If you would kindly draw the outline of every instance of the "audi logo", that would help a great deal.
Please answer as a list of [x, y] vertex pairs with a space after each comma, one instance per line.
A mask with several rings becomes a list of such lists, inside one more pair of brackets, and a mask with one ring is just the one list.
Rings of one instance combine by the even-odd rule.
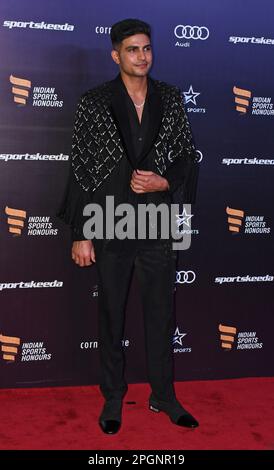
[[196, 149], [196, 153], [198, 157], [197, 163], [200, 163], [202, 160], [203, 159], [203, 155], [201, 151], [197, 150]]
[[180, 283], [181, 284], [185, 283], [189, 283], [189, 284], [194, 282], [196, 278], [196, 274], [192, 271], [177, 271], [176, 274], [176, 283]]
[[196, 39], [205, 40], [209, 37], [209, 31], [207, 27], [202, 26], [178, 25], [174, 28], [174, 33], [177, 38], [182, 39], [182, 38], [187, 39], [191, 39], [198, 40]]

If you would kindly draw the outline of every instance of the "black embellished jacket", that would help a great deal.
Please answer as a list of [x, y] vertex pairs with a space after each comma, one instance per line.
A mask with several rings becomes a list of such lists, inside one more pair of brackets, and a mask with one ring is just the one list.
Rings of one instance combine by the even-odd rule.
[[[129, 121], [123, 95], [123, 84], [120, 74], [116, 79], [88, 91], [81, 98], [77, 108], [73, 135], [70, 173], [65, 195], [57, 215], [71, 226], [74, 240], [84, 239], [82, 232], [83, 224], [86, 220], [83, 216], [83, 207], [91, 201], [102, 203], [102, 198], [112, 194], [118, 197], [118, 202], [127, 202], [126, 194], [121, 189], [123, 180], [129, 189], [130, 175], [137, 165], [136, 159], [134, 158]], [[148, 108], [149, 112], [149, 131], [146, 136], [141, 155], [138, 159], [138, 168], [154, 171], [168, 180], [169, 184], [169, 191], [142, 194], [138, 195], [140, 202], [150, 202], [171, 201], [171, 193], [179, 195], [179, 202], [192, 203], [195, 198], [198, 170], [197, 157], [188, 120], [184, 109], [182, 96], [179, 88], [161, 81], [149, 79], [149, 87], [154, 91], [149, 96]]]

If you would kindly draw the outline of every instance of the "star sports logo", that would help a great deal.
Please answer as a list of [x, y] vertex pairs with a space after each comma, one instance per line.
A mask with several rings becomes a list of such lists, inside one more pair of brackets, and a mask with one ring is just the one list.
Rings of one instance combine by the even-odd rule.
[[183, 346], [182, 341], [184, 337], [185, 337], [187, 333], [180, 333], [179, 328], [180, 327], [177, 327], [173, 336], [173, 345], [178, 344], [181, 346]]
[[189, 87], [188, 91], [183, 91], [184, 101], [185, 105], [187, 105], [187, 112], [190, 113], [204, 114], [207, 110], [205, 108], [197, 107], [197, 97], [201, 95], [201, 93], [196, 91], [194, 91], [192, 83]]
[[186, 234], [196, 235], [200, 234], [198, 229], [193, 229], [191, 225], [191, 220], [194, 215], [190, 213], [190, 208], [191, 206], [189, 205], [189, 213], [187, 209], [188, 205], [184, 205], [184, 208], [182, 212], [178, 214], [176, 214], [176, 223], [178, 230], [177, 228], [177, 233]]
[[196, 106], [197, 105], [196, 100], [196, 98], [202, 93], [196, 92], [194, 92], [193, 87], [194, 86], [190, 85], [189, 89], [190, 90], [183, 92], [183, 94], [185, 98], [185, 104], [192, 103]]
[[176, 222], [179, 229], [182, 225], [185, 225], [190, 228], [191, 228], [191, 224], [190, 221], [193, 216], [193, 214], [187, 214], [187, 212], [185, 208], [184, 208], [182, 213], [180, 214], [176, 214], [176, 218], [177, 218]]

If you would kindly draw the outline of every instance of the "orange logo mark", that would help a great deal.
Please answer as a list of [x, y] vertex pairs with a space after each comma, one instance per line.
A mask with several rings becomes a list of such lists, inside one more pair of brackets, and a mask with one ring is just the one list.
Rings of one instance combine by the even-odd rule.
[[237, 331], [235, 327], [223, 326], [225, 325], [220, 324], [219, 327], [221, 343], [222, 348], [226, 350], [231, 350], [234, 342], [234, 338], [236, 334]]
[[15, 357], [18, 351], [18, 347], [16, 347], [20, 345], [20, 338], [16, 337], [6, 336], [0, 334], [0, 338], [1, 350], [3, 353], [3, 359], [7, 361], [15, 361]]
[[5, 212], [8, 216], [9, 216], [7, 220], [9, 227], [9, 232], [15, 235], [21, 235], [22, 230], [24, 226], [24, 219], [26, 219], [26, 211], [23, 210], [13, 209], [7, 206], [6, 205]]
[[251, 97], [251, 91], [239, 88], [235, 86], [233, 88], [233, 92], [235, 96], [236, 110], [241, 113], [245, 114], [249, 105], [249, 100]]
[[19, 78], [12, 75], [10, 75], [9, 79], [11, 84], [15, 86], [12, 87], [12, 92], [14, 96], [14, 102], [20, 105], [26, 105], [26, 100], [29, 96], [29, 90], [31, 87], [31, 81], [24, 79]]
[[240, 229], [240, 228], [242, 225], [242, 220], [244, 216], [244, 211], [236, 209], [233, 209], [229, 207], [226, 208], [226, 212], [228, 215], [228, 217], [229, 231], [239, 233]]

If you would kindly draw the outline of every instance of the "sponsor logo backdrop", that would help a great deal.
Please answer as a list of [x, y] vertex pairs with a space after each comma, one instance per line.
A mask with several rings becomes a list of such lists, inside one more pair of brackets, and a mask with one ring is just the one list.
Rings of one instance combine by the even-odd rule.
[[[77, 100], [84, 91], [114, 77], [117, 71], [110, 57], [110, 25], [124, 17], [140, 17], [152, 24], [155, 59], [152, 76], [173, 83], [181, 88], [192, 125], [200, 158], [200, 180], [197, 204], [178, 213], [178, 230], [193, 234], [191, 248], [180, 253], [174, 282], [176, 317], [173, 341], [176, 380], [273, 375], [273, 294], [274, 282], [273, 247], [273, 178], [274, 174], [273, 117], [273, 47], [274, 41], [273, 24], [274, 6], [270, 0], [249, 0], [248, 6], [236, 0], [210, 1], [190, 0], [152, 1], [141, 0], [134, 6], [126, 0], [106, 1], [64, 0], [47, 2], [2, 0], [0, 15], [1, 70], [0, 75], [0, 239], [1, 243], [0, 284], [0, 386], [18, 387], [99, 383], [98, 355], [100, 347], [97, 331], [97, 281], [95, 267], [80, 269], [70, 259], [71, 242], [69, 230], [55, 215], [63, 194], [69, 166], [72, 127]], [[134, 278], [127, 308], [127, 320], [123, 343], [127, 360], [127, 379], [133, 382], [146, 381], [141, 302], [137, 283]]]

